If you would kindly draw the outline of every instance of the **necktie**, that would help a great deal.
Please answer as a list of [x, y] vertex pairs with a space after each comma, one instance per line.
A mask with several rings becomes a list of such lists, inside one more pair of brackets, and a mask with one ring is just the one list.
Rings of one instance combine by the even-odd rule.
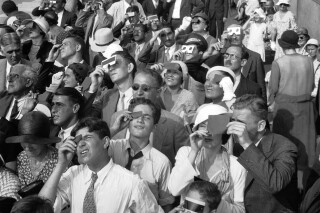
[[94, 199], [94, 185], [98, 177], [96, 173], [92, 173], [91, 178], [91, 183], [88, 189], [84, 199], [83, 208], [83, 212], [86, 213], [96, 213], [96, 207]]
[[143, 153], [140, 151], [134, 156], [132, 157], [130, 153], [130, 149], [129, 147], [128, 152], [129, 157], [127, 165], [124, 167], [129, 170], [131, 169], [131, 167], [133, 160], [138, 159], [142, 157], [143, 157]]
[[168, 47], [165, 51], [165, 59], [166, 61], [164, 62], [169, 62], [170, 60], [169, 48]]
[[121, 94], [123, 95], [121, 96], [118, 104], [118, 110], [116, 111], [121, 111], [125, 109], [124, 98], [125, 98], [125, 94]]
[[140, 45], [137, 45], [135, 52], [135, 61], [138, 62], [138, 58], [140, 51]]
[[14, 104], [11, 112], [10, 119], [11, 120], [15, 119], [18, 114], [19, 114], [18, 105], [18, 101], [16, 100], [14, 100]]

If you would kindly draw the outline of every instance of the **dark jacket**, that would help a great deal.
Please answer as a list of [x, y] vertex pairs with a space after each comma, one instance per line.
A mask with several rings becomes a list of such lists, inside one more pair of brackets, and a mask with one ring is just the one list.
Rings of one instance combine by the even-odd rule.
[[[181, 20], [186, 16], [190, 16], [200, 12], [204, 10], [204, 5], [202, 1], [200, 0], [181, 0], [180, 14], [180, 18]], [[168, 22], [171, 22], [173, 12], [175, 1], [176, 0], [173, 0], [169, 3], [168, 4], [169, 11], [168, 18]]]
[[[64, 10], [63, 15], [61, 20], [61, 24], [57, 26], [59, 26], [65, 28], [67, 26], [74, 26], [77, 19], [77, 15], [66, 10]], [[35, 16], [44, 16], [45, 13], [49, 11], [52, 11], [52, 9], [40, 10], [39, 11], [39, 7], [37, 7], [32, 11], [32, 15]]]
[[256, 83], [246, 78], [241, 74], [241, 78], [239, 83], [235, 91], [235, 93], [236, 97], [240, 97], [245, 94], [255, 94], [261, 97], [262, 97], [262, 91], [259, 85]]
[[142, 3], [142, 7], [144, 11], [146, 16], [155, 15], [157, 15], [159, 19], [162, 15], [163, 16], [167, 6], [167, 1], [165, 0], [159, 0], [159, 2], [157, 8], [155, 8], [155, 7], [152, 0], [146, 0]]
[[[43, 65], [43, 64], [48, 56], [51, 49], [53, 45], [52, 43], [45, 40], [44, 40], [40, 47], [40, 48], [36, 56], [37, 59], [40, 59], [39, 63]], [[28, 40], [22, 44], [22, 57], [27, 60], [29, 60], [29, 59], [28, 55], [31, 49], [32, 45], [32, 40]]]
[[223, 17], [227, 18], [228, 17], [228, 13], [229, 3], [228, 5], [229, 0], [205, 0], [205, 13], [209, 15], [210, 18], [214, 17], [217, 19], [222, 19]]

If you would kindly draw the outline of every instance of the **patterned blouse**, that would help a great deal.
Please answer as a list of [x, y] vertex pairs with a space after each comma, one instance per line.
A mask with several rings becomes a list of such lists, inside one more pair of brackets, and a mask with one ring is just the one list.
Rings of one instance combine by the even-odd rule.
[[45, 183], [53, 171], [58, 161], [58, 152], [56, 148], [52, 147], [51, 154], [50, 156], [45, 163], [45, 164], [42, 169], [36, 177], [33, 176], [31, 169], [29, 157], [27, 155], [25, 151], [23, 151], [18, 155], [17, 162], [17, 167], [19, 179], [21, 184], [21, 188], [22, 188], [31, 183], [37, 180], [41, 180]]
[[11, 171], [8, 169], [4, 167], [0, 166], [0, 197], [11, 197], [17, 200], [21, 199], [17, 192], [20, 190], [20, 185], [18, 177]]

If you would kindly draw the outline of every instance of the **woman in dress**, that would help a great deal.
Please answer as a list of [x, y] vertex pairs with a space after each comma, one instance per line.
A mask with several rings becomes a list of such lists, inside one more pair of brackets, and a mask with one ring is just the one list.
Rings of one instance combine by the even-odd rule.
[[[270, 95], [269, 101], [271, 105], [274, 101], [273, 122], [273, 132], [285, 136], [298, 146], [298, 157], [297, 161], [298, 171], [302, 172], [312, 167], [315, 159], [316, 141], [314, 109], [314, 105], [311, 100], [311, 95], [314, 85], [314, 73], [313, 62], [309, 57], [296, 53], [295, 47], [296, 49], [298, 46], [298, 34], [291, 30], [289, 30], [284, 32], [278, 42], [283, 49], [285, 55], [273, 62], [269, 85]], [[301, 181], [298, 178], [299, 188], [302, 189]]]
[[38, 111], [33, 111], [25, 114], [19, 122], [18, 128], [19, 136], [15, 136], [7, 138], [6, 141], [8, 143], [20, 143], [24, 150], [18, 155], [17, 160], [17, 169], [18, 175], [22, 188], [31, 183], [37, 180], [41, 180], [44, 182], [46, 182], [55, 167], [58, 160], [58, 150], [50, 144], [60, 142], [60, 138], [57, 137], [53, 138], [49, 138], [50, 130], [50, 122], [47, 116], [42, 113]]
[[222, 195], [222, 200], [217, 210], [218, 213], [240, 213], [245, 212], [244, 203], [244, 189], [245, 185], [246, 171], [237, 161], [236, 157], [228, 154], [226, 149], [222, 145], [224, 133], [211, 134], [207, 131], [208, 119], [210, 115], [222, 115], [228, 112], [226, 108], [215, 104], [208, 104], [199, 109], [195, 119], [194, 128], [195, 132], [190, 135], [190, 146], [185, 146], [180, 148], [176, 156], [176, 161], [171, 173], [168, 185], [170, 192], [175, 196], [182, 195], [184, 198], [189, 183], [199, 179], [217, 184], [218, 188]]
[[165, 65], [164, 78], [165, 84], [162, 89], [160, 96], [165, 106], [166, 110], [179, 116], [184, 119], [185, 118], [193, 118], [196, 111], [199, 106], [195, 98], [193, 93], [187, 90], [182, 88], [184, 80], [184, 73], [187, 73], [187, 69], [186, 65], [182, 62], [178, 61], [171, 61], [173, 62]]
[[279, 11], [274, 14], [273, 19], [273, 28], [271, 38], [272, 39], [271, 44], [271, 48], [276, 51], [275, 57], [274, 60], [278, 59], [279, 58], [284, 55], [284, 54], [281, 47], [279, 46], [278, 41], [281, 37], [283, 32], [287, 30], [293, 30], [297, 29], [297, 26], [294, 15], [291, 11], [288, 11], [288, 6], [289, 8], [290, 4], [289, 0], [278, 0], [280, 1], [276, 4], [279, 6]]
[[22, 22], [22, 25], [30, 26], [31, 25], [29, 33], [29, 38], [32, 39], [27, 41], [22, 44], [22, 50], [23, 58], [24, 58], [32, 62], [32, 63], [37, 62], [41, 64], [43, 64], [48, 56], [53, 44], [47, 41], [46, 38], [46, 34], [48, 33], [49, 29], [49, 25], [45, 18], [41, 17], [34, 20], [26, 20]]

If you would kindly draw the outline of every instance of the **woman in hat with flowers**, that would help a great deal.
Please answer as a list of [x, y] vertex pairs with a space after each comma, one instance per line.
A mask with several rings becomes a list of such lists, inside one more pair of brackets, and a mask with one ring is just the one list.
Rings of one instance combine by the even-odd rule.
[[19, 123], [18, 127], [18, 131], [19, 135], [10, 137], [6, 139], [6, 143], [20, 143], [24, 150], [18, 155], [17, 160], [17, 169], [20, 182], [22, 187], [23, 187], [37, 180], [41, 180], [44, 182], [46, 182], [56, 165], [58, 161], [58, 152], [56, 148], [51, 145], [51, 144], [60, 142], [60, 138], [56, 137], [52, 138], [49, 138], [50, 130], [50, 123], [49, 118], [42, 113], [37, 111], [33, 111], [28, 113], [23, 116]]

